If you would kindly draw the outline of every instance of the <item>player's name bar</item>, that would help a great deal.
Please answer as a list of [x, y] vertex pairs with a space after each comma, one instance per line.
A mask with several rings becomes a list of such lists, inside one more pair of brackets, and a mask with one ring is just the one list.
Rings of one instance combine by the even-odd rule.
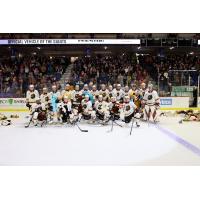
[[45, 44], [49, 45], [54, 44], [64, 45], [71, 44], [131, 44], [140, 45], [140, 39], [3, 39], [5, 40], [0, 40], [0, 45], [32, 45], [37, 44], [35, 45], [41, 44], [45, 45]]

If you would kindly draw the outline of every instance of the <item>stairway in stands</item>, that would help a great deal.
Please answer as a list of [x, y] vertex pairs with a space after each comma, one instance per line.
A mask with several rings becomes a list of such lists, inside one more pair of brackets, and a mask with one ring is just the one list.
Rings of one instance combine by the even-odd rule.
[[67, 68], [65, 73], [63, 74], [61, 80], [60, 78], [60, 82], [63, 89], [65, 85], [65, 84], [70, 81], [72, 73], [73, 65], [74, 64], [70, 64]]

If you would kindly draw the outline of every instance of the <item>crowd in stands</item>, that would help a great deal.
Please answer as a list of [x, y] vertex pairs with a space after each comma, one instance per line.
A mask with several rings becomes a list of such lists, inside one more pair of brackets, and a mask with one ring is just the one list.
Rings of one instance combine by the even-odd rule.
[[44, 86], [51, 87], [52, 84], [59, 84], [59, 81], [67, 66], [67, 62], [64, 58], [58, 59], [50, 57], [46, 57], [38, 56], [34, 55], [29, 57], [20, 57], [5, 59], [7, 60], [0, 61], [0, 85], [1, 97], [11, 96], [14, 97], [23, 97], [28, 89], [29, 84], [34, 84], [37, 90], [41, 91]]
[[[170, 95], [172, 87], [172, 85], [188, 85], [189, 75], [190, 77], [190, 85], [197, 85], [200, 66], [200, 58], [194, 55], [177, 55], [173, 54], [165, 57], [159, 56], [143, 55], [135, 56], [135, 54], [122, 54], [114, 56], [92, 56], [90, 57], [86, 56], [80, 57], [75, 61], [71, 76], [71, 80], [67, 81], [73, 86], [77, 84], [81, 86], [92, 83], [97, 85], [98, 88], [102, 84], [112, 85], [118, 83], [123, 87], [128, 86], [132, 84], [139, 85], [144, 82], [147, 85], [149, 81], [153, 82], [157, 86], [159, 80], [159, 91], [161, 91], [163, 95]], [[9, 60], [0, 61], [0, 87], [1, 95], [6, 96], [7, 94], [11, 94], [16, 97], [20, 97], [24, 96], [29, 84], [34, 84], [37, 90], [41, 91], [43, 87], [51, 88], [52, 84], [57, 84], [59, 90], [61, 86], [59, 81], [66, 68], [69, 63], [69, 61], [62, 58], [57, 58], [32, 56], [30, 57], [14, 58], [7, 59]], [[196, 72], [181, 72], [169, 71], [172, 70], [196, 70]]]
[[130, 84], [134, 83], [139, 85], [143, 82], [148, 82], [150, 77], [146, 70], [139, 64], [137, 58], [130, 55], [128, 56], [129, 55], [122, 54], [124, 55], [116, 56], [105, 56], [87, 57], [79, 58], [79, 59], [75, 61], [74, 65], [73, 74], [72, 80], [73, 84], [79, 84], [83, 85], [84, 83], [88, 83], [92, 82], [98, 86], [102, 84], [112, 85], [118, 83], [123, 87]]

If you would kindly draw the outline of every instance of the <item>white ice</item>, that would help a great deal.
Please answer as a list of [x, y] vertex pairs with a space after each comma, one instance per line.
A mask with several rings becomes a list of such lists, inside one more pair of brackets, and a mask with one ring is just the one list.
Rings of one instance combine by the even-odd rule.
[[[129, 134], [131, 124], [127, 127], [122, 128], [115, 125], [112, 132], [110, 133], [111, 125], [104, 126], [100, 125], [89, 125], [85, 123], [81, 123], [80, 126], [83, 129], [87, 129], [88, 133], [80, 132], [78, 128], [70, 126], [51, 125], [43, 128], [37, 127], [24, 128], [25, 123], [27, 120], [22, 114], [19, 119], [13, 120], [13, 125], [6, 127], [0, 126], [0, 165], [200, 165], [200, 157], [185, 147], [163, 133], [153, 125], [142, 123], [140, 128], [133, 127], [132, 135]], [[167, 118], [163, 118], [159, 124], [178, 135], [180, 130], [183, 131], [178, 123], [178, 119]], [[200, 143], [190, 140], [183, 135], [184, 139], [193, 144], [200, 147]], [[178, 130], [173, 130], [175, 125], [180, 128]], [[172, 129], [170, 125], [175, 124]], [[198, 128], [199, 125], [194, 125]]]

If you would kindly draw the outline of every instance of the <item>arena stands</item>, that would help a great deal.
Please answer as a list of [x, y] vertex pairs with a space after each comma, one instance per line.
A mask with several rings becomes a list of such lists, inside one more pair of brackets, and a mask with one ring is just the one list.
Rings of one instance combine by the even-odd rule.
[[8, 96], [17, 97], [22, 97], [24, 96], [29, 84], [34, 84], [39, 91], [45, 86], [50, 87], [53, 83], [58, 84], [60, 79], [62, 75], [65, 71], [68, 64], [67, 60], [63, 58], [54, 58], [46, 56], [38, 56], [34, 56], [18, 58], [12, 58], [6, 59], [0, 62], [0, 85], [1, 97], [10, 97]]

